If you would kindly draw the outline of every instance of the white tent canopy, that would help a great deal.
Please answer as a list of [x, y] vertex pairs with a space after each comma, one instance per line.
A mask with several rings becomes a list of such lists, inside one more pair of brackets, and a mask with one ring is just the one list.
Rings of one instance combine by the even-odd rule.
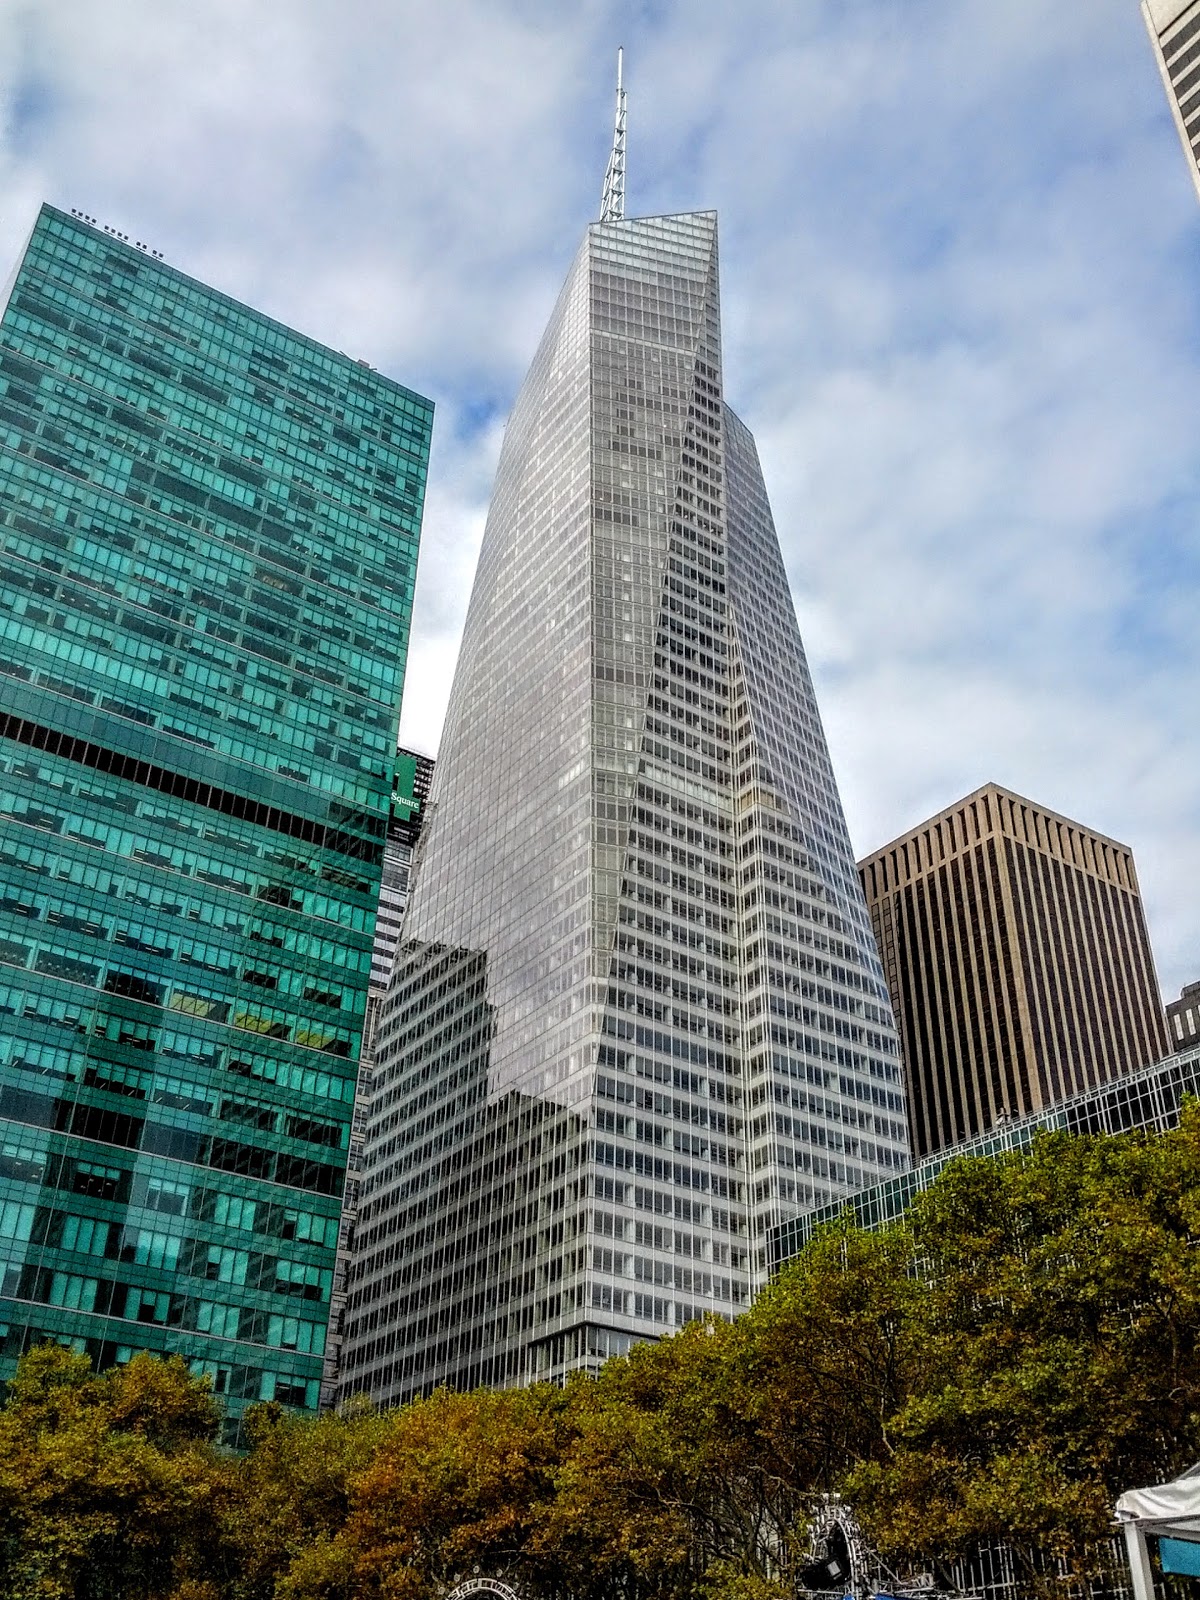
[[1135, 1600], [1154, 1600], [1153, 1578], [1146, 1541], [1146, 1535], [1200, 1542], [1200, 1464], [1196, 1464], [1170, 1483], [1124, 1492], [1116, 1503], [1116, 1519], [1123, 1524], [1131, 1570]]

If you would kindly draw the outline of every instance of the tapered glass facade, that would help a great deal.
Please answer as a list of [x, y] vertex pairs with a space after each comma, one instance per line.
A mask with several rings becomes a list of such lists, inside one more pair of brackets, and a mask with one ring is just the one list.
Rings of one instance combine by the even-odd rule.
[[36, 1339], [65, 1341], [107, 1364], [140, 1349], [181, 1353], [238, 1410], [253, 1399], [316, 1405], [389, 803], [431, 420], [429, 403], [362, 364], [324, 348], [74, 217], [43, 207], [0, 320], [0, 1249], [0, 1374]]
[[715, 214], [598, 223], [588, 231], [508, 424], [397, 962], [380, 1024], [346, 1324], [342, 1388], [393, 1401], [436, 1384], [509, 1383], [560, 1375], [705, 1315], [734, 1316], [765, 1272], [769, 1227], [908, 1164], [896, 1033], [825, 743], [752, 437], [723, 401]]

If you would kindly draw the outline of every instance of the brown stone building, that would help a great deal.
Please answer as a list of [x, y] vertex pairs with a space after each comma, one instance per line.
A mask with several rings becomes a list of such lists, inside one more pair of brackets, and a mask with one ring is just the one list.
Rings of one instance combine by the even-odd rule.
[[1157, 1060], [1170, 1048], [1131, 852], [1123, 845], [990, 783], [865, 859], [858, 864], [902, 1038], [913, 1149], [918, 1158]]
[[1167, 1004], [1166, 1015], [1172, 1047], [1178, 1052], [1190, 1049], [1200, 1042], [1200, 981], [1185, 985], [1178, 999]]

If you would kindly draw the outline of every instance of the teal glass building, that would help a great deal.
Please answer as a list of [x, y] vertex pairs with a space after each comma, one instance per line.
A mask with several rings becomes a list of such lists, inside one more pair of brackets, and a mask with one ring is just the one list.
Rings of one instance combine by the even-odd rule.
[[9, 291], [0, 326], [0, 1310], [0, 1377], [31, 1341], [69, 1342], [106, 1366], [142, 1349], [180, 1354], [226, 1398], [232, 1418], [257, 1399], [310, 1408], [317, 1402], [394, 759], [433, 407], [422, 397], [181, 274], [121, 237], [44, 206]]

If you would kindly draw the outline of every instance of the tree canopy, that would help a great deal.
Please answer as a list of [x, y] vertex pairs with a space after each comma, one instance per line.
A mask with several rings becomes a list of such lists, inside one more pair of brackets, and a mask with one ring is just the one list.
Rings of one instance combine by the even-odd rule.
[[1187, 1106], [1179, 1130], [1158, 1137], [1042, 1135], [1029, 1152], [953, 1161], [900, 1224], [871, 1233], [842, 1222], [820, 1234], [737, 1322], [706, 1321], [559, 1387], [435, 1394], [389, 1414], [360, 1405], [314, 1420], [263, 1405], [249, 1415], [249, 1449], [237, 1456], [218, 1446], [219, 1406], [180, 1361], [138, 1356], [127, 1366], [96, 1376], [85, 1358], [48, 1346], [26, 1355], [0, 1414], [0, 1593], [22, 1600], [432, 1600], [475, 1571], [508, 1578], [537, 1600], [767, 1600], [792, 1594], [816, 1495], [846, 1495], [887, 1559], [926, 1564], [995, 1540], [1087, 1565], [1122, 1489], [1171, 1477], [1200, 1455], [1200, 1111]]

